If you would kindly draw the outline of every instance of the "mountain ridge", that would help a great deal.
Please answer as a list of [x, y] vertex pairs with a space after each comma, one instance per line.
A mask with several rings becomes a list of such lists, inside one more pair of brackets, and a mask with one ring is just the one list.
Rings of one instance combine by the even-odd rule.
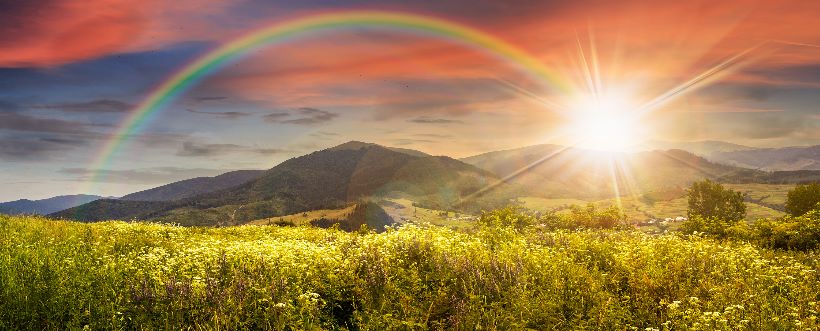
[[43, 199], [32, 200], [28, 199], [21, 199], [0, 203], [0, 213], [13, 214], [39, 214], [44, 215], [49, 214], [80, 205], [96, 200], [105, 198], [101, 196], [81, 194], [75, 195], [64, 195]]
[[431, 205], [452, 205], [465, 195], [469, 194], [498, 179], [491, 173], [446, 156], [430, 156], [425, 153], [414, 153], [403, 150], [398, 151], [379, 145], [354, 141], [286, 160], [263, 173], [257, 178], [236, 186], [173, 201], [119, 201], [103, 200], [56, 213], [56, 217], [93, 221], [109, 219], [113, 216], [129, 219], [149, 219], [193, 225], [206, 225], [243, 222], [261, 218], [322, 208], [339, 207], [369, 196], [384, 196], [395, 194], [412, 196]]

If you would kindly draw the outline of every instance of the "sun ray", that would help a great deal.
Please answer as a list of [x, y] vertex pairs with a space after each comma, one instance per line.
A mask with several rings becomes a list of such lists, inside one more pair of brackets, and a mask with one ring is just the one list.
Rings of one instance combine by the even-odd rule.
[[725, 60], [701, 73], [687, 81], [663, 93], [637, 109], [636, 116], [642, 116], [668, 103], [676, 98], [700, 88], [704, 87], [722, 77], [739, 69], [752, 61], [746, 59], [752, 52], [760, 48], [766, 43], [764, 42], [751, 47]]

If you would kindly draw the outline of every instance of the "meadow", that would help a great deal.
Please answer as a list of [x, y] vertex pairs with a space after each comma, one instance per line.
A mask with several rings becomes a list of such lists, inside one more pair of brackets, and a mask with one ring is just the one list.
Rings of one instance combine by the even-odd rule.
[[[591, 203], [600, 208], [605, 208], [611, 206], [617, 206], [621, 208], [630, 220], [641, 221], [653, 218], [657, 219], [672, 218], [680, 216], [687, 216], [688, 205], [685, 190], [681, 189], [651, 194], [625, 196], [618, 199], [609, 199], [588, 201], [573, 199], [564, 199], [529, 197], [518, 198], [518, 203], [526, 208], [543, 212], [550, 211], [565, 211], [572, 205], [584, 205]], [[796, 185], [768, 184], [724, 184], [728, 188], [741, 192], [746, 196], [747, 220], [752, 221], [763, 218], [775, 218], [785, 216], [783, 210], [787, 193]]]
[[220, 228], [186, 227], [148, 223], [105, 222], [89, 224], [0, 215], [0, 329], [287, 329], [357, 329], [361, 330], [490, 329], [726, 330], [817, 330], [820, 311], [820, 285], [818, 251], [801, 252], [764, 249], [741, 241], [722, 241], [678, 234], [650, 235], [632, 230], [549, 231], [538, 227], [474, 227], [469, 232], [431, 225], [408, 224], [380, 234], [369, 232], [348, 233], [332, 229], [254, 225]]

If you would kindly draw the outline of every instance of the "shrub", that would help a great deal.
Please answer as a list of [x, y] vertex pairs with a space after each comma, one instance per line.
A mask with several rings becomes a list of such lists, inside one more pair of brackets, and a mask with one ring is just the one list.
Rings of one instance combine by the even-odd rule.
[[820, 209], [813, 209], [798, 217], [788, 216], [778, 220], [761, 219], [754, 223], [753, 227], [754, 238], [760, 245], [772, 248], [802, 250], [810, 250], [820, 246]]
[[816, 183], [805, 185], [799, 185], [788, 192], [787, 199], [785, 206], [786, 211], [793, 216], [800, 216], [808, 212], [813, 209], [820, 207], [820, 184]]
[[682, 223], [680, 227], [681, 232], [689, 234], [696, 232], [703, 233], [712, 237], [723, 238], [727, 237], [730, 228], [733, 229], [732, 234], [742, 230], [743, 221], [730, 220], [712, 216], [710, 218], [695, 214]]
[[722, 184], [708, 180], [693, 183], [691, 187], [688, 191], [688, 218], [691, 219], [696, 216], [700, 216], [706, 219], [712, 218], [721, 220], [732, 221], [739, 221], [744, 219], [746, 215], [746, 209], [742, 193], [729, 189], [724, 188]]
[[598, 209], [591, 203], [584, 207], [574, 205], [570, 206], [570, 214], [567, 216], [575, 223], [581, 227], [590, 228], [602, 228], [607, 229], [626, 224], [626, 216], [621, 209], [616, 206], [611, 206], [604, 209]]
[[538, 223], [538, 219], [532, 213], [521, 207], [515, 206], [508, 206], [506, 207], [486, 212], [482, 212], [477, 222], [483, 226], [496, 228], [501, 227], [510, 227], [517, 230], [522, 230]]

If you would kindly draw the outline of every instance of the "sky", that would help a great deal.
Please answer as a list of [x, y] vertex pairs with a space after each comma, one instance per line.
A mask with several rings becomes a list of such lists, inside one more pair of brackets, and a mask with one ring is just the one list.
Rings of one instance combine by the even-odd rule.
[[[604, 100], [631, 114], [637, 109], [646, 109], [634, 123], [619, 132], [636, 136], [638, 142], [719, 140], [756, 147], [773, 147], [820, 144], [820, 31], [819, 1], [559, 1], [421, 0], [417, 1], [107, 0], [58, 0], [26, 1], [0, 0], [0, 186], [0, 201], [81, 193], [117, 196], [187, 178], [214, 175], [235, 169], [266, 169], [293, 157], [353, 140], [421, 150], [432, 154], [464, 157], [488, 151], [545, 143], [569, 145], [574, 141], [572, 132], [589, 99]], [[135, 107], [174, 72], [221, 45], [255, 30], [297, 17], [347, 10], [383, 10], [432, 17], [468, 26], [518, 47], [555, 73], [570, 88], [560, 89], [533, 78], [515, 64], [449, 40], [397, 30], [370, 28], [337, 29], [305, 34], [256, 50], [205, 77], [166, 106], [139, 130], [131, 134], [113, 162], [98, 170], [93, 163]], [[100, 183], [88, 183], [96, 172]]]

